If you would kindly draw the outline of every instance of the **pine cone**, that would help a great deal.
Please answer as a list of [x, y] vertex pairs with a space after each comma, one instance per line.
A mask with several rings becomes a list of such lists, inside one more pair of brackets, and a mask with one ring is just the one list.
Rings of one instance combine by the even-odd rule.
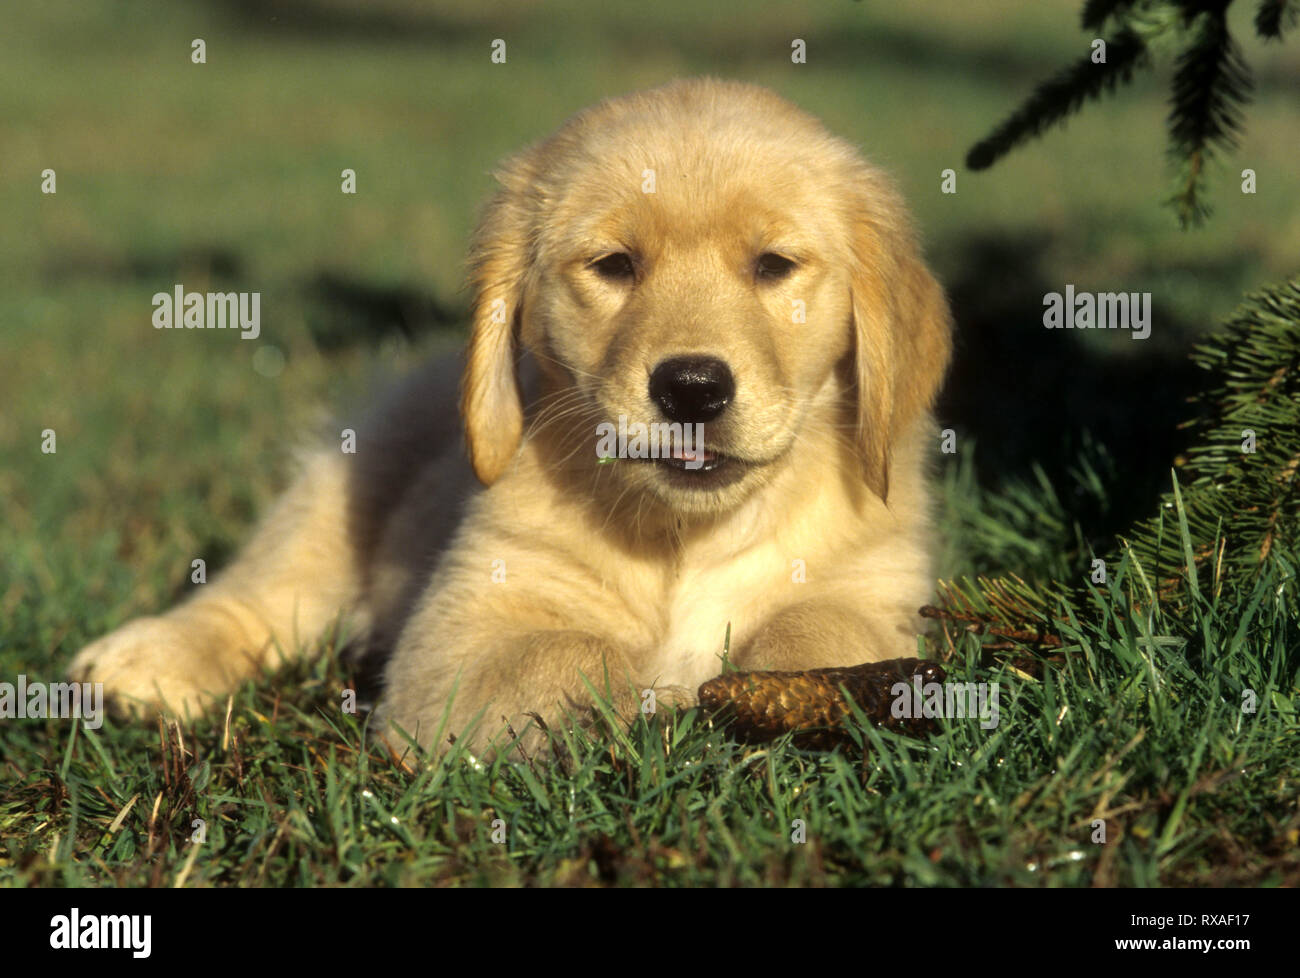
[[729, 673], [705, 682], [698, 690], [699, 705], [730, 720], [732, 733], [741, 740], [762, 742], [795, 730], [797, 746], [823, 750], [848, 740], [845, 724], [853, 718], [840, 687], [845, 688], [859, 709], [877, 725], [917, 735], [929, 734], [936, 725], [927, 717], [894, 717], [890, 709], [895, 697], [891, 690], [900, 681], [911, 687], [917, 675], [922, 683], [942, 682], [946, 674], [939, 664], [912, 658], [901, 658], [849, 667], [786, 672], [766, 671]]

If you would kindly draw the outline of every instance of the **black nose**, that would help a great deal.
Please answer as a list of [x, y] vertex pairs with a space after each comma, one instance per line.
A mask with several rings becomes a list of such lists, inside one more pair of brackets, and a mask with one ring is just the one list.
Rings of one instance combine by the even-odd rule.
[[716, 358], [702, 357], [679, 357], [662, 361], [656, 366], [649, 379], [649, 395], [671, 422], [688, 423], [701, 423], [711, 421], [722, 413], [735, 394], [734, 378], [726, 363]]

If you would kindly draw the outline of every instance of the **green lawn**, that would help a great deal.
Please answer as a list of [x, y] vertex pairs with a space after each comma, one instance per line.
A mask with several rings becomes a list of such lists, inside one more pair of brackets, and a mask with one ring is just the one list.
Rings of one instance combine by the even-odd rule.
[[[1243, 46], [1260, 74], [1239, 150], [1214, 171], [1215, 216], [1205, 230], [1183, 234], [1159, 201], [1168, 187], [1163, 133], [1168, 66], [980, 175], [963, 170], [964, 154], [1043, 77], [1087, 49], [1074, 1], [923, 4], [756, 2], [742, 5], [447, 2], [245, 2], [58, 1], [7, 16], [0, 47], [0, 682], [55, 677], [82, 644], [137, 614], [155, 612], [183, 593], [195, 554], [219, 566], [285, 482], [294, 450], [324, 415], [462, 336], [464, 245], [496, 161], [596, 99], [684, 75], [709, 73], [767, 83], [814, 112], [894, 172], [916, 215], [963, 332], [945, 414], [963, 448], [943, 466], [945, 578], [978, 572], [1082, 580], [1088, 551], [1157, 507], [1197, 373], [1184, 365], [1188, 346], [1238, 305], [1242, 292], [1295, 273], [1300, 247], [1300, 173], [1295, 166], [1300, 43]], [[830, 754], [738, 746], [694, 712], [673, 723], [575, 736], [566, 764], [475, 767], [456, 755], [413, 774], [362, 748], [359, 722], [336, 708], [349, 674], [332, 647], [315, 663], [237, 692], [230, 713], [171, 731], [111, 723], [94, 732], [55, 721], [0, 720], [0, 881], [11, 885], [578, 884], [1230, 885], [1300, 883], [1294, 610], [1265, 602], [1242, 646], [1232, 616], [1200, 615], [1194, 625], [1207, 650], [1232, 647], [1232, 675], [1278, 691], [1254, 723], [1226, 704], [1216, 678], [1187, 669], [1166, 637], [1187, 626], [1156, 614], [1120, 636], [1085, 623], [1062, 630], [1075, 655], [1038, 676], [980, 657], [974, 636], [959, 640], [949, 672], [1003, 685], [1002, 723], [992, 735], [955, 720], [927, 742], [868, 730], [873, 750]], [[1044, 333], [1040, 296], [1071, 281], [1080, 289], [1152, 291], [1157, 315], [1151, 341]], [[262, 292], [262, 338], [152, 330], [150, 296], [175, 284]], [[1259, 172], [1258, 195], [1237, 192], [1242, 168]], [[359, 194], [339, 193], [341, 169], [357, 170]], [[808, 40], [809, 64], [789, 63], [794, 37]], [[958, 194], [939, 193], [944, 168], [958, 170]], [[207, 65], [190, 64], [191, 39], [207, 41]], [[508, 41], [507, 64], [489, 63], [492, 39]], [[43, 169], [57, 171], [58, 194], [39, 193]], [[203, 847], [188, 842], [194, 818], [208, 823]], [[1108, 844], [1091, 842], [1096, 817], [1107, 819]], [[57, 454], [40, 452], [43, 430], [57, 432]], [[791, 843], [792, 820], [805, 820], [807, 844]], [[494, 818], [507, 821], [507, 843], [491, 841]], [[1108, 585], [1120, 596], [1132, 566]]]

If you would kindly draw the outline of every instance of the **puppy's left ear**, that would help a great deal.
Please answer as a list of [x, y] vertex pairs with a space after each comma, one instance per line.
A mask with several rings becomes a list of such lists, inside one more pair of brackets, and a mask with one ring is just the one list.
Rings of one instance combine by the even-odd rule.
[[505, 470], [522, 440], [523, 406], [517, 373], [518, 331], [523, 308], [524, 285], [530, 266], [528, 242], [530, 166], [526, 155], [508, 161], [497, 174], [502, 187], [489, 204], [476, 230], [470, 254], [470, 274], [473, 293], [472, 324], [461, 388], [460, 405], [471, 462], [480, 481], [490, 486]]
[[867, 484], [884, 502], [888, 495], [890, 459], [894, 442], [929, 411], [938, 392], [951, 355], [952, 316], [943, 291], [923, 261], [914, 236], [893, 191], [875, 176], [855, 221], [851, 281], [857, 397], [857, 438]]

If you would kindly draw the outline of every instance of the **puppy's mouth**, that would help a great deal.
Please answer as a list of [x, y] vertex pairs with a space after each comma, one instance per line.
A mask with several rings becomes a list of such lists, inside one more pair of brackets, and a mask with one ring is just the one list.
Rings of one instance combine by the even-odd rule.
[[685, 449], [673, 446], [668, 457], [649, 459], [674, 469], [691, 472], [710, 472], [732, 460], [718, 453], [704, 448]]
[[749, 465], [743, 460], [705, 448], [683, 449], [674, 447], [668, 456], [643, 460], [655, 465], [667, 483], [676, 488], [690, 490], [706, 490], [719, 489], [732, 484], [744, 477]]
[[662, 421], [642, 422], [621, 412], [609, 411], [609, 418], [598, 425], [597, 466], [634, 469], [639, 473], [638, 482], [653, 471], [652, 480], [664, 488], [690, 493], [697, 491], [720, 490], [742, 481], [754, 468], [763, 466], [767, 461], [743, 457], [708, 443], [701, 423], [686, 425]]

